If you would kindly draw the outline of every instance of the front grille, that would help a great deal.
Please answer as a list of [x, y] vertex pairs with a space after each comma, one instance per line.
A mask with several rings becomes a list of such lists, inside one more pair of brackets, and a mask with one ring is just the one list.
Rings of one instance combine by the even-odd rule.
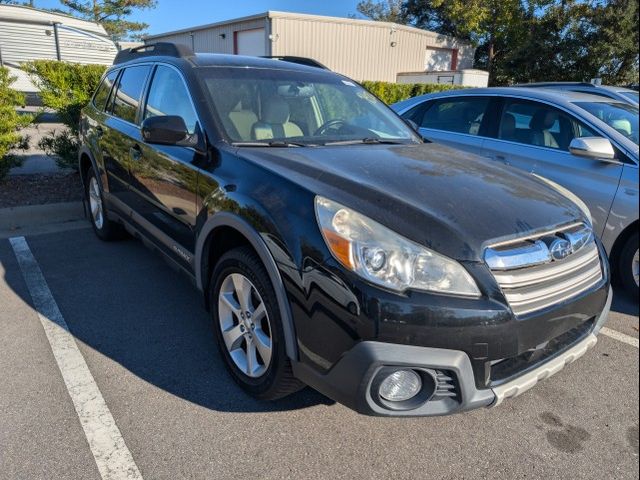
[[[537, 237], [501, 245], [487, 249], [485, 256], [494, 276], [511, 308], [516, 316], [522, 316], [558, 304], [574, 297], [594, 286], [602, 280], [602, 269], [598, 249], [590, 229], [581, 224]], [[565, 240], [573, 246], [564, 259], [554, 259], [547, 245], [559, 241]], [[581, 241], [573, 241], [579, 236]]]
[[434, 398], [449, 398], [458, 399], [458, 391], [455, 374], [447, 371], [435, 370], [436, 374], [436, 388], [434, 392]]
[[595, 318], [591, 319], [538, 347], [511, 358], [498, 360], [491, 362], [489, 378], [489, 386], [496, 386], [505, 383], [514, 377], [522, 374], [534, 368], [553, 357], [567, 350], [587, 336], [595, 323]]

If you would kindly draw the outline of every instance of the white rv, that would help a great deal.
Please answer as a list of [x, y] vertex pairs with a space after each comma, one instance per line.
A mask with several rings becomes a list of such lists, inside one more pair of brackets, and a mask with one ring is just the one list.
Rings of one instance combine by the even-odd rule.
[[26, 74], [19, 69], [21, 63], [28, 61], [42, 59], [59, 60], [78, 63], [110, 65], [119, 50], [101, 25], [63, 14], [40, 10], [24, 6], [2, 4], [0, 8], [0, 64], [8, 68], [18, 79], [13, 86], [18, 90], [32, 95], [38, 91]]

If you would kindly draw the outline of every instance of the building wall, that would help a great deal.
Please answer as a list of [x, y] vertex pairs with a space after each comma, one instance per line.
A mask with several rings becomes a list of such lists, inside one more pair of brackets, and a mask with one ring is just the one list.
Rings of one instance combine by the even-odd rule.
[[[268, 25], [266, 16], [232, 23], [224, 23], [217, 25], [213, 25], [207, 28], [194, 30], [191, 32], [187, 30], [172, 34], [151, 36], [144, 41], [151, 43], [159, 41], [164, 41], [187, 45], [197, 53], [218, 53], [231, 54], [235, 53], [234, 48], [234, 32], [264, 28], [266, 37], [268, 34]], [[270, 53], [265, 51], [264, 56]], [[264, 42], [269, 45], [268, 41]]]
[[[427, 65], [427, 47], [436, 47], [440, 49], [458, 49], [457, 60], [457, 68], [470, 68], [473, 63], [474, 48], [453, 39], [423, 30], [388, 23], [290, 14], [272, 13], [271, 24], [271, 34], [272, 55], [278, 56], [287, 55], [301, 56], [314, 58], [333, 70], [358, 80], [377, 80], [395, 82], [398, 73], [424, 70]], [[451, 69], [451, 64], [438, 65], [439, 69]]]
[[146, 43], [164, 41], [185, 44], [197, 52], [224, 53], [230, 54], [237, 53], [234, 43], [234, 32], [264, 28], [266, 49], [263, 55], [284, 56], [300, 56], [312, 58], [324, 64], [329, 68], [357, 80], [378, 80], [395, 82], [398, 74], [404, 72], [424, 71], [427, 67], [439, 70], [469, 68], [473, 66], [474, 47], [452, 38], [416, 28], [381, 22], [279, 12], [269, 12], [264, 14], [147, 37]]

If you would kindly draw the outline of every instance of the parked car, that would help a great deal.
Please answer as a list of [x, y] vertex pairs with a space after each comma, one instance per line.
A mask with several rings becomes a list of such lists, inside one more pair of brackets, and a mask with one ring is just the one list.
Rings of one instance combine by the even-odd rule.
[[190, 277], [204, 296], [222, 358], [232, 378], [248, 393], [262, 399], [277, 399], [308, 385], [361, 413], [376, 415], [440, 415], [496, 404], [519, 394], [585, 353], [606, 320], [611, 300], [608, 263], [601, 242], [594, 237], [589, 216], [559, 189], [540, 179], [446, 147], [425, 142], [389, 108], [350, 79], [318, 68], [256, 57], [197, 54], [171, 44], [159, 44], [121, 52], [81, 115], [80, 169], [96, 235], [105, 240], [119, 238], [123, 229], [142, 239]]
[[514, 87], [535, 88], [548, 88], [558, 90], [587, 93], [593, 95], [604, 97], [638, 106], [639, 104], [639, 92], [630, 88], [614, 86], [597, 85], [585, 82], [540, 82], [514, 85]]
[[487, 157], [498, 163], [509, 165], [546, 178], [568, 189], [585, 202], [591, 212], [594, 230], [601, 238], [610, 257], [611, 263], [627, 290], [637, 298], [638, 288], [638, 108], [618, 101], [586, 94], [545, 89], [507, 88], [489, 88], [452, 91], [412, 98], [391, 106], [397, 113], [419, 125], [420, 133], [430, 140]]

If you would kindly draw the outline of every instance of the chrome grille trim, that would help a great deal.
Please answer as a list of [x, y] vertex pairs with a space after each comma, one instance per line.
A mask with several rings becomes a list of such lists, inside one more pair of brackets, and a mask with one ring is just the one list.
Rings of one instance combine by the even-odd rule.
[[[524, 315], [561, 303], [582, 293], [602, 281], [602, 267], [598, 249], [592, 235], [585, 236], [588, 227], [581, 225], [573, 225], [567, 228], [544, 234], [537, 238], [529, 237], [525, 240], [519, 239], [512, 242], [511, 246], [503, 244], [486, 249], [485, 259], [511, 308], [516, 316]], [[552, 260], [551, 255], [545, 263], [540, 263], [538, 258], [524, 257], [519, 254], [527, 250], [527, 246], [536, 245], [535, 250], [539, 249], [539, 245], [546, 247], [544, 240], [548, 243], [551, 236], [570, 240], [574, 252], [559, 260]], [[515, 262], [494, 262], [496, 251], [500, 258], [530, 260], [519, 264]]]

